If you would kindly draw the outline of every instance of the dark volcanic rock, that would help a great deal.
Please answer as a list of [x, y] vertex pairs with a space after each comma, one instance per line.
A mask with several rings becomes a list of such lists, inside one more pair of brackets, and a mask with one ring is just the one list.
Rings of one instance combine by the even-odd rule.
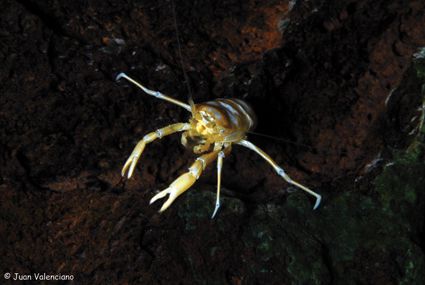
[[[0, 283], [14, 282], [3, 279], [4, 273], [74, 274], [74, 284], [425, 284], [424, 248], [425, 176], [424, 151], [425, 29], [425, 3], [421, 1], [324, 1], [174, 1], [183, 59], [179, 55], [171, 1], [63, 1], [3, 0], [0, 5], [0, 222]], [[146, 133], [171, 123], [189, 119], [186, 111], [143, 94], [128, 83], [113, 81], [118, 72], [125, 71], [151, 88], [185, 101], [188, 93], [182, 67], [186, 70], [196, 102], [223, 97], [243, 98], [253, 105], [259, 119], [258, 132], [280, 138], [272, 139], [249, 135], [249, 139], [267, 151], [294, 178], [323, 195], [322, 207], [313, 212], [311, 198], [284, 183], [260, 157], [236, 146], [224, 162], [222, 208], [214, 220], [210, 220], [215, 200], [215, 168], [210, 166], [193, 188], [183, 195], [163, 214], [157, 214], [158, 206], [147, 204], [156, 190], [163, 189], [186, 169], [195, 156], [181, 146], [178, 134], [148, 145], [132, 180], [121, 179], [120, 170], [135, 143]]]

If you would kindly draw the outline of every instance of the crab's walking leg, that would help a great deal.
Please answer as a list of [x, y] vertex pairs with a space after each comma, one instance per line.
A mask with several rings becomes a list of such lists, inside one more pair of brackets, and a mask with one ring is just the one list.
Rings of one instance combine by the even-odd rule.
[[130, 82], [137, 86], [141, 89], [146, 93], [159, 99], [161, 99], [170, 102], [179, 106], [182, 107], [190, 112], [192, 111], [190, 105], [173, 98], [165, 95], [161, 93], [158, 91], [154, 91], [149, 89], [145, 87], [141, 84], [128, 76], [124, 73], [119, 73], [116, 78], [117, 82], [119, 79], [124, 78]]
[[167, 135], [173, 134], [173, 133], [187, 130], [190, 128], [190, 124], [186, 123], [176, 123], [159, 129], [144, 136], [142, 140], [139, 141], [131, 154], [124, 165], [121, 172], [123, 177], [128, 169], [127, 179], [128, 177], [129, 179], [132, 175], [136, 165], [146, 145], [147, 144], [157, 139]]
[[211, 218], [212, 219], [214, 218], [220, 206], [220, 199], [221, 181], [221, 176], [223, 161], [223, 157], [224, 159], [225, 155], [224, 151], [220, 151], [218, 155], [217, 164], [217, 191], [215, 208]]
[[190, 188], [195, 182], [199, 177], [206, 166], [212, 162], [217, 158], [219, 152], [218, 150], [210, 153], [205, 154], [197, 158], [195, 162], [191, 166], [188, 172], [184, 173], [173, 182], [172, 182], [168, 188], [162, 191], [157, 194], [150, 200], [150, 204], [154, 203], [155, 201], [164, 197], [169, 194], [167, 201], [161, 206], [160, 212], [166, 210], [173, 202], [176, 198]]
[[316, 198], [316, 202], [313, 208], [314, 209], [316, 209], [319, 205], [321, 201], [321, 195], [315, 192], [295, 181], [290, 178], [281, 167], [279, 167], [275, 161], [266, 153], [262, 150], [250, 142], [246, 140], [241, 140], [241, 141], [237, 143], [248, 148], [254, 151], [258, 154], [270, 164], [271, 164], [279, 176], [280, 176], [289, 183], [298, 187], [303, 190], [312, 195]]

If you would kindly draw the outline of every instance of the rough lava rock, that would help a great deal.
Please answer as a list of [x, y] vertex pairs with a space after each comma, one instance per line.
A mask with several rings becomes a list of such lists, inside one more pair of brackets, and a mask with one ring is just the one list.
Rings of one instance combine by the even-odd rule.
[[[424, 244], [425, 182], [424, 144], [425, 36], [425, 3], [421, 1], [316, 0], [306, 1], [175, 1], [183, 60], [179, 56], [171, 1], [64, 1], [5, 0], [0, 3], [0, 275], [0, 284], [19, 284], [3, 278], [5, 273], [73, 274], [75, 284], [425, 284]], [[252, 104], [259, 118], [258, 132], [278, 138], [274, 140], [249, 134], [249, 139], [267, 151], [290, 175], [323, 195], [323, 204], [315, 212], [310, 197], [284, 183], [261, 158], [245, 149], [236, 147], [224, 161], [222, 207], [215, 220], [210, 219], [214, 206], [216, 177], [214, 167], [207, 169], [197, 184], [162, 214], [157, 214], [158, 204], [148, 205], [149, 199], [184, 171], [195, 157], [180, 145], [178, 136], [170, 136], [152, 144], [145, 151], [133, 179], [127, 181], [120, 177], [120, 169], [137, 141], [147, 132], [174, 122], [188, 120], [185, 110], [147, 96], [126, 82], [114, 82], [115, 75], [122, 70], [152, 88], [186, 101], [188, 91], [181, 68], [187, 71], [196, 102], [223, 97], [243, 98]]]

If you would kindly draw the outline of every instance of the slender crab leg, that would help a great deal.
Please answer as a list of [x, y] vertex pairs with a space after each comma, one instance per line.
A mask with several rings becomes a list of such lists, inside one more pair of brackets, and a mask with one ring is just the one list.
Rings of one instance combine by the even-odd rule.
[[223, 150], [221, 145], [219, 144], [215, 146], [216, 151], [222, 149], [219, 153], [218, 152], [217, 165], [217, 187], [216, 202], [214, 211], [211, 217], [211, 219], [213, 219], [217, 213], [220, 207], [220, 201], [221, 181], [221, 175], [222, 171], [223, 161], [226, 155], [228, 155], [231, 151], [231, 144], [225, 144]]
[[167, 195], [170, 195], [166, 201], [162, 206], [159, 212], [163, 212], [165, 210], [173, 203], [176, 198], [187, 190], [192, 186], [202, 173], [206, 166], [208, 165], [216, 159], [220, 151], [217, 150], [203, 155], [197, 158], [195, 162], [191, 166], [187, 172], [178, 177], [175, 181], [171, 183], [169, 187], [155, 195], [150, 201], [150, 205], [151, 204]]
[[211, 219], [213, 219], [218, 211], [218, 210], [220, 206], [220, 199], [221, 181], [221, 176], [223, 161], [224, 156], [225, 158], [225, 153], [222, 151], [220, 151], [218, 155], [217, 164], [217, 187], [216, 202], [214, 211], [211, 217]]
[[294, 185], [308, 193], [316, 198], [316, 201], [313, 210], [317, 209], [321, 201], [321, 195], [315, 192], [295, 181], [290, 178], [281, 167], [279, 167], [277, 163], [266, 153], [262, 150], [250, 142], [246, 140], [241, 140], [241, 141], [237, 143], [239, 144], [250, 149], [254, 151], [258, 154], [270, 164], [271, 164], [279, 176], [281, 176], [284, 180], [293, 185]]
[[136, 165], [146, 145], [147, 144], [157, 139], [167, 135], [173, 134], [173, 133], [187, 130], [190, 128], [190, 124], [186, 123], [176, 123], [159, 129], [144, 136], [142, 140], [139, 141], [131, 154], [122, 168], [121, 175], [125, 176], [126, 171], [128, 170], [127, 178], [130, 178], [132, 175]]
[[124, 78], [135, 85], [141, 89], [146, 93], [159, 99], [161, 99], [172, 103], [181, 107], [182, 107], [190, 112], [192, 111], [192, 109], [191, 105], [185, 103], [173, 98], [163, 94], [158, 91], [154, 91], [147, 88], [135, 80], [131, 78], [124, 73], [119, 73], [116, 78], [116, 81], [121, 80], [119, 79]]

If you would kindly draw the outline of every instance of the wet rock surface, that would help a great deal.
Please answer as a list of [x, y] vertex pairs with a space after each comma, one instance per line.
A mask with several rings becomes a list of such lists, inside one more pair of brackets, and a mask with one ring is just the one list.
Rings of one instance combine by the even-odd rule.
[[269, 153], [293, 178], [323, 194], [323, 204], [316, 212], [309, 197], [284, 183], [261, 158], [245, 149], [235, 147], [224, 163], [222, 207], [214, 220], [210, 220], [215, 200], [215, 167], [208, 168], [195, 186], [182, 196], [163, 214], [157, 214], [158, 206], [147, 203], [157, 190], [162, 190], [186, 169], [195, 156], [181, 146], [179, 135], [170, 136], [148, 146], [131, 181], [121, 180], [120, 169], [135, 144], [146, 133], [171, 123], [188, 120], [187, 111], [147, 96], [127, 83], [113, 81], [118, 72], [124, 71], [149, 87], [185, 101], [188, 96], [177, 46], [172, 1], [138, 1], [125, 3], [118, 1], [4, 1], [0, 3], [0, 83], [0, 272], [22, 273], [74, 274], [74, 284], [424, 284], [424, 197], [425, 181], [423, 112], [425, 75], [425, 4], [421, 1], [257, 1], [190, 1], [176, 4], [175, 10], [185, 68], [196, 102], [223, 97], [243, 98], [253, 105], [259, 119], [258, 132], [280, 138], [276, 140], [250, 135], [250, 139]]

